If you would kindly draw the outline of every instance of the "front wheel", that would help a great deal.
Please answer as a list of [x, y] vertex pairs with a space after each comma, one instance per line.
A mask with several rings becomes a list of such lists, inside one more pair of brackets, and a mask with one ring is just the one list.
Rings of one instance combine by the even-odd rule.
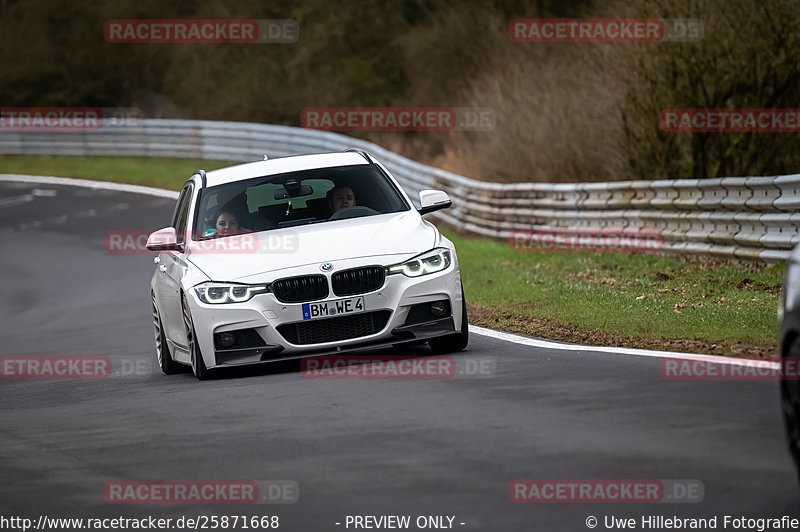
[[205, 380], [211, 377], [210, 372], [205, 365], [199, 346], [196, 340], [196, 335], [185, 293], [182, 298], [182, 302], [183, 316], [186, 333], [187, 345], [191, 358], [191, 366], [194, 374], [198, 380]]
[[466, 304], [462, 284], [462, 323], [460, 332], [442, 337], [432, 339], [428, 341], [431, 351], [437, 354], [445, 354], [452, 353], [463, 350], [467, 347], [469, 340], [468, 320]]
[[173, 360], [166, 339], [163, 328], [163, 324], [160, 319], [160, 315], [156, 303], [155, 296], [153, 293], [152, 298], [153, 320], [154, 325], [156, 353], [159, 366], [164, 374], [169, 375], [186, 372], [186, 367]]

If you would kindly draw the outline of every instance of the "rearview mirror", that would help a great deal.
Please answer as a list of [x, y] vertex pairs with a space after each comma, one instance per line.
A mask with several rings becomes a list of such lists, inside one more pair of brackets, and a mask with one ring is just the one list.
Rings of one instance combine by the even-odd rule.
[[424, 190], [419, 193], [420, 203], [420, 207], [417, 211], [422, 215], [427, 214], [438, 210], [450, 207], [452, 203], [447, 193], [437, 190]]
[[284, 184], [284, 187], [278, 188], [274, 193], [274, 199], [279, 200], [296, 197], [309, 195], [313, 194], [313, 188], [309, 185], [302, 185], [292, 178]]
[[177, 239], [176, 230], [171, 227], [166, 227], [150, 234], [147, 240], [146, 248], [151, 251], [183, 251], [183, 246], [177, 243]]

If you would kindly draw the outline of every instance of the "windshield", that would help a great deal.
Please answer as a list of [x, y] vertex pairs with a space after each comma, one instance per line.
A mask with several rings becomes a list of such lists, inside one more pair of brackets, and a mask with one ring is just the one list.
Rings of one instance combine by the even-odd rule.
[[314, 169], [255, 178], [207, 188], [201, 192], [194, 233], [201, 238], [211, 238], [249, 232], [260, 232], [306, 224], [330, 222], [349, 218], [370, 216], [405, 211], [410, 207], [390, 180], [374, 165], [355, 165], [342, 167]]

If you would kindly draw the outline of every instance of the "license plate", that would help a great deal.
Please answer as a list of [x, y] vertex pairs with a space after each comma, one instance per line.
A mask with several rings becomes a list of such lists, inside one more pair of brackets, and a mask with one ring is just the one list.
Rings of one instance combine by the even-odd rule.
[[348, 298], [332, 301], [316, 303], [306, 303], [302, 305], [303, 313], [303, 319], [305, 320], [329, 317], [341, 315], [359, 313], [365, 311], [363, 295], [360, 297]]

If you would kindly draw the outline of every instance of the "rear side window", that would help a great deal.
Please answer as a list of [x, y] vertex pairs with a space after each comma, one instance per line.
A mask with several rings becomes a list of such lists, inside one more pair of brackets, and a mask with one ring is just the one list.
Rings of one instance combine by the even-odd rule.
[[176, 230], [176, 240], [178, 244], [184, 244], [185, 242], [189, 208], [191, 201], [193, 187], [191, 184], [184, 188], [177, 212], [176, 221], [174, 226]]
[[182, 205], [184, 205], [188, 187], [184, 187], [179, 194], [179, 196], [171, 219], [170, 226], [177, 229], [177, 219], [181, 210]]

